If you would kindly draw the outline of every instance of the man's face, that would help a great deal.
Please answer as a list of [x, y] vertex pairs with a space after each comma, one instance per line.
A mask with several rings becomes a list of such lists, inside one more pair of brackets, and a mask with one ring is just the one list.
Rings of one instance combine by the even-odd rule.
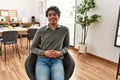
[[57, 13], [56, 14], [54, 10], [50, 10], [49, 12], [48, 10], [48, 18], [49, 24], [54, 25], [58, 24], [59, 17]]

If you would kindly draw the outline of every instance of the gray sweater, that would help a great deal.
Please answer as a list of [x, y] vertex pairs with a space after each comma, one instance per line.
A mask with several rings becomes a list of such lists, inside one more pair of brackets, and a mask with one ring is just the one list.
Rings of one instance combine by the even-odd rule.
[[69, 31], [67, 27], [60, 25], [59, 25], [56, 30], [52, 30], [47, 26], [45, 26], [41, 28], [38, 30], [37, 31], [34, 37], [31, 48], [31, 53], [33, 53], [37, 55], [39, 59], [40, 58], [44, 58], [46, 57], [45, 55], [45, 51], [48, 50], [57, 50], [61, 52], [61, 57], [59, 58], [63, 58], [64, 55], [67, 51], [68, 53], [69, 43]]

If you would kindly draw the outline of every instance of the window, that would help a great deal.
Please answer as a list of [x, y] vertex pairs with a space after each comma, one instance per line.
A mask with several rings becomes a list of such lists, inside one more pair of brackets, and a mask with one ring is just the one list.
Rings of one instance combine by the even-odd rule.
[[51, 6], [55, 6], [59, 7], [59, 8], [61, 12], [60, 21], [59, 19], [59, 24], [60, 24], [64, 25], [68, 27], [70, 32], [70, 45], [74, 46], [74, 31], [75, 27], [74, 29], [75, 25], [75, 14], [73, 10], [73, 8], [76, 4], [76, 0], [46, 0], [46, 9]]

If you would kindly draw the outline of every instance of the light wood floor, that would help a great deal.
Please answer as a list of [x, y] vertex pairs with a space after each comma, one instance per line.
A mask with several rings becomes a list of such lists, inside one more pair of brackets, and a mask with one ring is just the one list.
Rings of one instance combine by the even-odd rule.
[[[69, 51], [71, 54], [75, 62], [75, 69], [73, 74], [71, 78], [69, 79], [72, 80], [115, 80], [116, 75], [117, 65], [112, 64], [106, 61], [99, 58], [97, 58], [94, 56], [87, 54], [81, 54], [78, 56], [79, 53], [75, 50], [74, 49], [70, 49]], [[8, 46], [7, 49], [7, 60], [5, 63], [4, 59], [4, 55], [0, 56], [0, 80], [29, 80], [29, 79], [25, 71], [24, 64], [26, 58], [29, 54], [27, 49], [26, 48], [26, 41], [24, 41], [22, 49], [19, 45], [20, 55], [21, 53], [21, 58], [20, 60], [18, 56], [14, 51], [13, 53], [12, 46]]]
[[72, 50], [70, 50], [71, 53], [75, 61], [75, 66], [76, 64], [74, 72], [70, 80], [115, 80], [116, 78], [117, 65], [115, 64], [102, 59], [89, 54], [80, 54], [78, 57], [78, 53], [76, 51]]

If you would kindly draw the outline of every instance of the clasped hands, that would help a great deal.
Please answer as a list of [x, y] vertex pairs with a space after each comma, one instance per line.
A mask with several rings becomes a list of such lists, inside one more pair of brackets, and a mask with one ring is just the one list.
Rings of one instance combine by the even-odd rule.
[[56, 58], [60, 56], [60, 51], [52, 50], [49, 50], [45, 51], [45, 56], [51, 58]]

